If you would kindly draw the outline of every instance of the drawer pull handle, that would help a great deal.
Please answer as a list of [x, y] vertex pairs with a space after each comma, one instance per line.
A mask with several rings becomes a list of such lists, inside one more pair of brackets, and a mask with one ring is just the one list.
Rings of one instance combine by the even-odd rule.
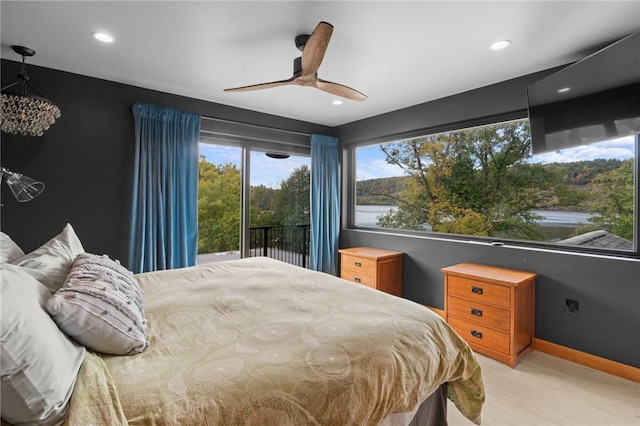
[[483, 294], [483, 288], [479, 287], [472, 286], [471, 288], [471, 292], [476, 294], [481, 295]]
[[361, 262], [356, 262], [353, 264], [357, 267], [361, 267], [362, 266]]
[[475, 308], [471, 308], [470, 311], [471, 314], [475, 316], [482, 317], [483, 315], [483, 311], [480, 309]]
[[470, 330], [471, 337], [472, 336], [476, 338], [481, 339], [482, 339], [482, 332], [474, 330]]
[[361, 278], [359, 277], [354, 277], [354, 281], [357, 283], [361, 283]]

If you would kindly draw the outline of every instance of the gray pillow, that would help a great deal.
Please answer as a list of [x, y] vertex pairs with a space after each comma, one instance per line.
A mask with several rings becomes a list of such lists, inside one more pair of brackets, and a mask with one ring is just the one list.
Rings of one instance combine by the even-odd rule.
[[88, 348], [102, 353], [120, 355], [129, 355], [142, 352], [147, 346], [147, 332], [141, 293], [139, 285], [131, 272], [106, 256], [98, 256], [86, 253], [78, 255], [64, 284], [47, 302], [47, 310], [59, 327], [68, 335]]
[[74, 342], [59, 329], [44, 309], [44, 305], [51, 294], [49, 290], [34, 278], [30, 271], [17, 266], [5, 263], [1, 265], [0, 303], [2, 314], [0, 318], [0, 386], [0, 414], [3, 419], [13, 424], [20, 425], [26, 424], [49, 425], [57, 423], [66, 417], [69, 402], [79, 369], [85, 357], [85, 348]]
[[53, 292], [59, 289], [62, 285], [67, 275], [76, 256], [84, 251], [83, 247], [74, 230], [70, 224], [67, 224], [60, 234], [57, 235], [34, 251], [12, 261], [12, 264], [37, 270], [45, 274], [50, 280], [44, 284]]

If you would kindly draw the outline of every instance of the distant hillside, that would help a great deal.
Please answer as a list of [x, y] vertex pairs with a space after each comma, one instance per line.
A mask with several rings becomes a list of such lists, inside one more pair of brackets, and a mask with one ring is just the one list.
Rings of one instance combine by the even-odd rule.
[[[381, 178], [358, 181], [356, 185], [356, 204], [361, 205], [397, 205], [396, 201], [393, 197], [397, 198], [402, 190], [407, 177], [391, 177], [387, 178]], [[382, 194], [388, 194], [390, 197]]]
[[[579, 190], [585, 190], [587, 185], [599, 174], [619, 168], [622, 164], [622, 160], [612, 159], [595, 159], [597, 160], [575, 162], [573, 163], [552, 163], [543, 165], [543, 167], [556, 171], [561, 178], [562, 183], [572, 188]], [[397, 205], [396, 199], [400, 196], [404, 183], [409, 177], [398, 177], [380, 178], [358, 181], [356, 185], [356, 201], [357, 205]], [[539, 206], [545, 208], [553, 208], [558, 206], [548, 205], [550, 206]], [[579, 208], [576, 206], [570, 206], [573, 208]]]
[[563, 183], [570, 186], [584, 186], [591, 182], [595, 176], [601, 173], [617, 169], [621, 166], [623, 160], [613, 159], [597, 159], [589, 161], [582, 161], [571, 163], [554, 163], [546, 164], [545, 167], [560, 171], [564, 179]]

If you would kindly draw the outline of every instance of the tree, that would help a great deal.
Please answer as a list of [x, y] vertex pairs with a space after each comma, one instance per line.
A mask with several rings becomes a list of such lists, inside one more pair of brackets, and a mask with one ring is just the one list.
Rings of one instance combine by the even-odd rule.
[[310, 170], [305, 164], [294, 170], [288, 178], [281, 182], [281, 187], [277, 199], [275, 210], [275, 217], [278, 225], [290, 225], [309, 224], [310, 218]]
[[277, 205], [278, 194], [281, 193], [279, 189], [270, 188], [263, 185], [251, 186], [251, 202], [250, 219], [251, 227], [271, 226], [277, 223], [275, 212]]
[[241, 175], [239, 169], [234, 164], [215, 165], [208, 162], [201, 155], [199, 165], [198, 204], [198, 253], [210, 253], [230, 251], [239, 250], [240, 208]]
[[596, 214], [588, 219], [594, 225], [585, 225], [578, 228], [575, 234], [585, 233], [591, 230], [602, 229], [633, 242], [634, 208], [634, 187], [633, 158], [621, 162], [618, 168], [611, 170], [605, 171], [595, 176], [588, 186], [591, 196], [585, 203], [588, 210]]
[[404, 188], [398, 198], [398, 211], [390, 212], [379, 219], [379, 225], [411, 229], [430, 229], [436, 232], [443, 232], [484, 236], [497, 236], [538, 240], [546, 239], [535, 222], [540, 218], [531, 211], [559, 184], [558, 175], [550, 172], [544, 166], [527, 164], [526, 160], [530, 154], [530, 136], [528, 124], [524, 122], [515, 122], [497, 126], [488, 126], [464, 131], [439, 134], [381, 146], [388, 163], [400, 166], [408, 177]]
[[[217, 165], [208, 162], [201, 155], [199, 165], [198, 202], [198, 254], [239, 250], [240, 240], [241, 204], [241, 173], [238, 167], [230, 163]], [[295, 170], [287, 179], [281, 182], [281, 189], [274, 189], [259, 185], [251, 188], [251, 198], [250, 221], [252, 227], [303, 224], [309, 224], [310, 209], [309, 205], [310, 171], [306, 165]]]

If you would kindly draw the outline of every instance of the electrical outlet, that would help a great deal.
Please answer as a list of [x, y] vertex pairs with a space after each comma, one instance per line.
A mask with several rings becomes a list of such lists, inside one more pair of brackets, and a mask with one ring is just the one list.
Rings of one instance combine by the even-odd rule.
[[567, 314], [577, 315], [579, 310], [579, 302], [575, 300], [567, 299], [566, 298], [565, 305], [565, 310]]

